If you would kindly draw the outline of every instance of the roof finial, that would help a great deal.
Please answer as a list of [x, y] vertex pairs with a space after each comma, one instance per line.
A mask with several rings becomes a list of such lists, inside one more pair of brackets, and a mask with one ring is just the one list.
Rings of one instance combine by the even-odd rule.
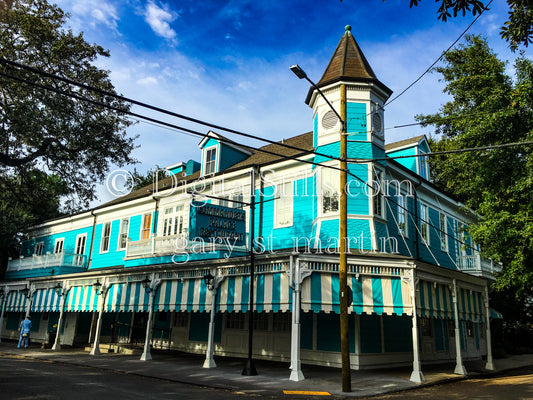
[[345, 32], [350, 32], [351, 34], [351, 27], [350, 25], [346, 25], [345, 28]]

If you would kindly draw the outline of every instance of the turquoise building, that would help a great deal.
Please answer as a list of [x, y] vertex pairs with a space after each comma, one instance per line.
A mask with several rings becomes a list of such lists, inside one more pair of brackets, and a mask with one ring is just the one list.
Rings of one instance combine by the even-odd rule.
[[[51, 342], [54, 350], [64, 346], [86, 346], [95, 357], [104, 349], [143, 348], [141, 360], [149, 360], [151, 346], [206, 354], [205, 368], [216, 367], [214, 356], [247, 357], [249, 320], [253, 318], [253, 357], [290, 363], [292, 381], [305, 379], [301, 364], [340, 366], [339, 285], [339, 198], [344, 189], [347, 194], [348, 285], [353, 296], [348, 308], [351, 368], [356, 369], [398, 365], [413, 365], [412, 381], [423, 382], [422, 363], [456, 361], [455, 373], [465, 374], [464, 360], [487, 358], [487, 369], [493, 368], [490, 340], [488, 285], [501, 267], [481, 258], [479, 248], [464, 232], [477, 216], [431, 182], [427, 158], [430, 151], [425, 135], [387, 144], [384, 131], [384, 106], [392, 91], [378, 79], [347, 26], [317, 87], [311, 87], [305, 101], [312, 111], [312, 131], [253, 151], [210, 130], [199, 144], [199, 161], [178, 162], [168, 168], [171, 176], [86, 212], [42, 223], [28, 231], [19, 258], [10, 260], [4, 281], [0, 282], [1, 307], [0, 338], [17, 339], [19, 320], [26, 314], [32, 314], [34, 341]], [[348, 179], [345, 189], [339, 184], [341, 123], [331, 107], [346, 116]]]

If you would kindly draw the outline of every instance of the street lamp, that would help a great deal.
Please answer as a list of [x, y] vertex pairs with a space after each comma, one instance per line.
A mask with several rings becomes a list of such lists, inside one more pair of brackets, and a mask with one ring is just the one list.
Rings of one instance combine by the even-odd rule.
[[22, 291], [23, 295], [28, 299], [30, 298], [30, 290], [28, 286], [26, 286]]
[[150, 293], [151, 289], [150, 287], [151, 281], [147, 275], [145, 279], [141, 281], [142, 286], [143, 286], [147, 293]]
[[58, 296], [62, 296], [62, 284], [58, 282], [56, 286], [54, 288], [55, 291]]
[[213, 284], [214, 280], [214, 276], [210, 273], [204, 275], [203, 280], [209, 290], [213, 290], [214, 286]]
[[93, 285], [93, 286], [95, 290], [96, 295], [100, 295], [101, 292], [100, 291], [102, 285], [99, 281], [98, 279]]
[[290, 70], [300, 79], [306, 79], [318, 92], [330, 108], [335, 114], [341, 123], [340, 144], [340, 189], [341, 191], [339, 213], [339, 228], [340, 244], [339, 257], [340, 255], [339, 266], [340, 327], [342, 377], [342, 392], [351, 392], [351, 375], [349, 345], [348, 305], [349, 297], [347, 278], [347, 197], [346, 189], [347, 183], [347, 141], [346, 134], [347, 130], [346, 121], [346, 88], [345, 84], [340, 84], [340, 109], [342, 116], [338, 113], [317, 85], [309, 78], [302, 68], [297, 65], [290, 66]]

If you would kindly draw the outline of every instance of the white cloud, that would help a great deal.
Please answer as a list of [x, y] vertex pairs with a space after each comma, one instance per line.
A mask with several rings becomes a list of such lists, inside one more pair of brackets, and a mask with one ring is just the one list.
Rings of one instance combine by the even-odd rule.
[[135, 82], [141, 85], [155, 85], [159, 82], [158, 81], [155, 77], [151, 76], [147, 76], [149, 77], [145, 77], [138, 80]]
[[[73, 1], [70, 11], [72, 15], [71, 22], [74, 25], [79, 25], [82, 31], [88, 24], [92, 27], [102, 24], [116, 32], [119, 19], [116, 7], [113, 5], [102, 0], [86, 0], [84, 1]], [[60, 6], [68, 5], [71, 1], [62, 1], [58, 2]]]
[[175, 31], [171, 28], [170, 23], [174, 21], [178, 17], [177, 13], [169, 9], [168, 5], [163, 5], [163, 8], [159, 7], [154, 2], [150, 1], [147, 4], [146, 9], [144, 14], [145, 20], [156, 34], [167, 39], [175, 39], [177, 35]]

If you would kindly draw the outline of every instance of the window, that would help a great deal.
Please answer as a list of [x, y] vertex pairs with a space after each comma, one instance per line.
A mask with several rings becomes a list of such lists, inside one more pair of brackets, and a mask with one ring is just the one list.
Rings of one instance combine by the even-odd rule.
[[421, 319], [420, 317], [420, 325], [421, 335], [424, 336], [432, 336], [431, 318], [426, 318], [422, 317]]
[[126, 249], [127, 245], [128, 237], [129, 223], [129, 219], [127, 218], [121, 220], [120, 231], [119, 238], [118, 242], [119, 242], [118, 250], [122, 250]]
[[145, 214], [143, 217], [143, 222], [141, 230], [141, 238], [142, 240], [149, 239], [150, 237], [151, 225], [152, 219], [152, 215], [151, 213], [149, 214]]
[[440, 233], [439, 231], [440, 236], [441, 250], [447, 252], [448, 250], [448, 239], [447, 232], [446, 215], [440, 212], [439, 217], [439, 225]]
[[223, 207], [229, 207], [229, 196], [227, 195], [223, 196], [222, 195], [220, 199], [219, 200], [219, 205]]
[[395, 197], [397, 203], [398, 209], [397, 213], [398, 217], [397, 219], [399, 232], [402, 235], [406, 237], [408, 236], [407, 217], [407, 202], [405, 196], [400, 194], [399, 196]]
[[39, 256], [42, 255], [44, 248], [44, 242], [39, 242], [35, 244], [34, 252], [34, 256], [35, 255]]
[[64, 240], [64, 238], [59, 238], [61, 239], [56, 239], [54, 249], [54, 253], [59, 253], [63, 252]]
[[180, 204], [179, 206], [171, 207], [164, 209], [164, 217], [162, 231], [162, 236], [167, 236], [181, 234], [183, 231], [183, 221], [184, 219], [183, 214], [184, 206]]
[[382, 178], [383, 173], [379, 170], [375, 170], [374, 173], [372, 185], [373, 191], [372, 189], [374, 215], [384, 218], [385, 217], [384, 208], [384, 197], [382, 191], [382, 187], [383, 183]]
[[107, 222], [103, 224], [102, 229], [102, 235], [100, 251], [102, 253], [108, 252], [109, 248], [110, 237], [111, 229], [111, 222]]
[[274, 227], [277, 228], [290, 226], [292, 225], [293, 209], [293, 199], [292, 182], [286, 182], [276, 186], [275, 198], [275, 222]]
[[75, 254], [80, 254], [80, 255], [85, 253], [87, 234], [77, 235], [76, 241]]
[[422, 238], [425, 242], [429, 244], [429, 227], [428, 223], [429, 219], [429, 213], [428, 206], [424, 204], [420, 203], [420, 216], [419, 214], [420, 222], [420, 233]]
[[322, 209], [323, 213], [335, 212], [339, 212], [340, 182], [339, 171], [329, 168], [322, 168], [321, 175], [321, 185], [322, 205]]
[[244, 329], [245, 323], [245, 314], [241, 312], [230, 312], [232, 313], [227, 313], [226, 324], [226, 328], [229, 329]]
[[206, 150], [205, 156], [205, 160], [204, 175], [208, 175], [216, 172], [216, 147], [214, 147]]
[[234, 208], [243, 209], [243, 194], [241, 193], [237, 194], [233, 194], [232, 199], [233, 200], [232, 207]]

